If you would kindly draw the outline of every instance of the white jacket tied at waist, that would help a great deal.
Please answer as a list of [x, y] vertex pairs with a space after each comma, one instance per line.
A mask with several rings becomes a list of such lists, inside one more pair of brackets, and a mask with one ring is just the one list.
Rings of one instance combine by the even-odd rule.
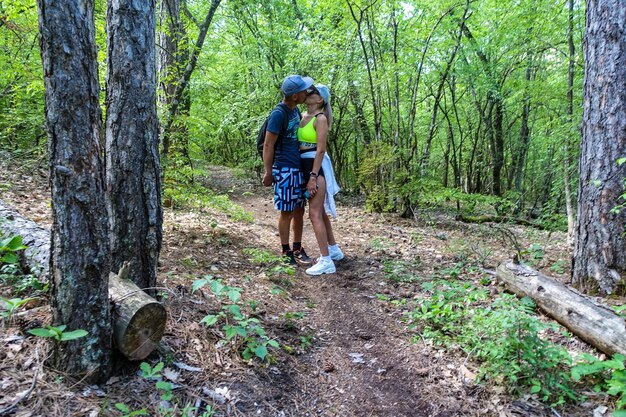
[[[322, 168], [326, 182], [326, 191], [324, 205], [325, 212], [335, 218], [337, 217], [334, 196], [341, 190], [336, 180], [331, 160], [326, 152], [322, 161]], [[300, 155], [301, 158], [305, 158], [314, 159], [316, 155], [316, 151], [309, 151]]]

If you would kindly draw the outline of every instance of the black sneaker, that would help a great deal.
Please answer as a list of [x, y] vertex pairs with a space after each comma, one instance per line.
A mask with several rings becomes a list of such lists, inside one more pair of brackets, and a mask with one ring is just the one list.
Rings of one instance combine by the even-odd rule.
[[285, 263], [289, 264], [290, 265], [295, 265], [297, 264], [296, 260], [294, 256], [294, 252], [290, 250], [286, 251], [283, 251], [282, 255], [284, 259]]
[[313, 262], [312, 258], [309, 257], [306, 253], [303, 247], [299, 250], [293, 252], [295, 259], [299, 264], [304, 265], [311, 265]]

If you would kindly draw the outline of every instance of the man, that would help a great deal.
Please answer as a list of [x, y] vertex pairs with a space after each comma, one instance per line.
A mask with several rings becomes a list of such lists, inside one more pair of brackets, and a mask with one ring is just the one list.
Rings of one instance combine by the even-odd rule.
[[[283, 99], [272, 112], [268, 121], [263, 151], [263, 157], [265, 172], [263, 178], [263, 185], [268, 187], [274, 184], [274, 206], [279, 212], [278, 227], [282, 248], [282, 253], [291, 264], [295, 264], [297, 260], [304, 264], [310, 264], [311, 260], [301, 246], [305, 200], [303, 194], [303, 177], [300, 168], [300, 157], [297, 132], [301, 118], [297, 105], [305, 102], [307, 91], [313, 84], [313, 78], [296, 75], [289, 75], [283, 82], [281, 88]], [[293, 249], [289, 244], [290, 226], [293, 220]]]

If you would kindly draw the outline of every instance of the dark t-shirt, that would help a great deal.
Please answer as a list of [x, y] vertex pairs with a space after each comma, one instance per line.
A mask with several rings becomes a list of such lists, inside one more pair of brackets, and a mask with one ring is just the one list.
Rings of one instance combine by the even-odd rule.
[[[280, 168], [286, 167], [295, 168], [300, 168], [300, 161], [299, 146], [297, 136], [297, 131], [301, 118], [300, 112], [297, 107], [293, 110], [283, 103], [278, 104], [282, 109], [276, 108], [273, 110], [268, 121], [267, 130], [278, 135], [275, 147], [274, 162], [273, 167]], [[287, 124], [283, 121], [286, 115], [289, 119]], [[285, 125], [287, 125], [286, 131], [282, 131]]]

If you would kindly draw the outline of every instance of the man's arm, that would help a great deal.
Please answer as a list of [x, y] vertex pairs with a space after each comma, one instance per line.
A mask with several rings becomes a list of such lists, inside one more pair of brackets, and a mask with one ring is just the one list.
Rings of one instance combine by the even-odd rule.
[[272, 168], [274, 160], [274, 152], [278, 134], [267, 131], [266, 132], [263, 150], [263, 159], [265, 171], [262, 182], [264, 186], [268, 187], [272, 185]]

